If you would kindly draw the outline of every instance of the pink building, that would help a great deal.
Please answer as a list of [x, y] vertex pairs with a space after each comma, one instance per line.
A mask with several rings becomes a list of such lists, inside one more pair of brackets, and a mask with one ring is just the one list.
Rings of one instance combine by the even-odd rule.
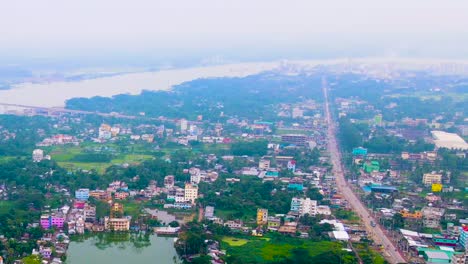
[[59, 228], [63, 228], [63, 225], [65, 220], [63, 216], [59, 215], [53, 215], [42, 215], [40, 220], [40, 224], [43, 229], [48, 229], [54, 226]]
[[86, 203], [83, 201], [75, 201], [74, 203], [74, 207], [77, 209], [84, 209]]

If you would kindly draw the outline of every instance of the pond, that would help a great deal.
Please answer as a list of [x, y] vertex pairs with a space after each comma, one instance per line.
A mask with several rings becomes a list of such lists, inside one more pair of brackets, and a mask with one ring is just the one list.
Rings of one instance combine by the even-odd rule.
[[105, 263], [121, 264], [134, 263], [156, 263], [165, 264], [180, 263], [175, 250], [173, 237], [161, 237], [153, 234], [137, 233], [101, 233], [93, 235], [83, 236], [73, 238], [68, 248], [66, 264]]

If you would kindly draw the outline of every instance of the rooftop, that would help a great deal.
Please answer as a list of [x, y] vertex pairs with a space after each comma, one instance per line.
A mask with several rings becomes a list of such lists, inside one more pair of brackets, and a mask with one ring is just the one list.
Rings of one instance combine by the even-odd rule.
[[433, 136], [435, 145], [440, 148], [456, 149], [460, 149], [467, 150], [468, 148], [468, 144], [458, 135], [454, 133], [449, 133], [442, 131], [431, 131], [432, 135]]

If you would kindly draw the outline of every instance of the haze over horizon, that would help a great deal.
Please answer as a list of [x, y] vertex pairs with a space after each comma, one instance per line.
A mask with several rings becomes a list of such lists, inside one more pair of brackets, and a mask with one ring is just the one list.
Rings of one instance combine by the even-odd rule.
[[16, 63], [24, 61], [73, 61], [78, 64], [101, 65], [125, 64], [148, 65], [155, 61], [170, 64], [193, 64], [211, 58], [215, 61], [251, 61], [285, 59], [320, 59], [350, 57], [403, 57], [457, 59], [468, 59], [468, 1], [415, 0], [411, 1], [398, 0], [386, 2], [363, 0], [349, 2], [331, 1], [270, 1], [262, 0], [253, 2], [244, 0], [228, 2], [204, 0], [194, 2], [137, 0], [133, 1], [95, 1], [87, 0], [67, 2], [57, 0], [37, 1], [20, 0], [3, 3], [0, 13], [0, 34], [3, 40], [0, 44], [0, 55], [5, 63]]

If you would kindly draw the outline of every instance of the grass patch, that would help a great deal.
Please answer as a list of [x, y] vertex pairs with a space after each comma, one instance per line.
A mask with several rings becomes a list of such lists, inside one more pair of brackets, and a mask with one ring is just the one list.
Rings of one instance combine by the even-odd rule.
[[361, 243], [353, 243], [353, 247], [357, 252], [359, 256], [360, 256], [364, 263], [384, 264], [386, 262], [384, 258], [380, 253], [376, 251], [371, 249], [367, 244]]
[[[108, 147], [110, 149], [118, 149], [117, 147], [111, 144], [105, 145], [97, 144], [93, 144], [89, 144], [78, 146], [71, 146], [67, 145], [63, 146], [53, 146], [48, 151], [53, 159], [61, 166], [69, 170], [75, 170], [79, 169], [86, 170], [95, 170], [99, 173], [104, 173], [107, 168], [113, 165], [118, 165], [126, 163], [131, 164], [138, 164], [146, 160], [154, 158], [152, 155], [136, 153], [126, 153], [112, 152], [112, 159], [108, 162], [78, 161], [74, 158], [91, 153], [102, 153], [100, 152], [89, 152], [89, 149], [93, 149], [93, 147], [100, 148]], [[110, 152], [102, 152], [106, 154]]]
[[15, 207], [15, 205], [13, 201], [0, 201], [0, 215], [2, 215], [8, 213], [10, 209]]
[[77, 169], [86, 170], [95, 170], [99, 173], [101, 174], [105, 172], [106, 168], [107, 168], [112, 165], [109, 163], [97, 163], [77, 162], [65, 162], [61, 161], [63, 162], [57, 162], [60, 166], [68, 170], [79, 170]]
[[316, 261], [310, 263], [321, 263], [316, 260], [328, 254], [334, 255], [336, 257], [342, 257], [347, 254], [342, 251], [343, 244], [339, 242], [325, 241], [313, 241], [290, 237], [286, 237], [278, 234], [267, 234], [266, 237], [258, 238], [254, 237], [250, 238], [236, 238], [238, 243], [231, 244], [232, 237], [224, 237], [222, 240], [222, 247], [226, 249], [229, 257], [228, 260], [233, 263], [266, 263], [279, 262], [289, 260], [294, 257], [294, 251], [301, 250], [305, 252], [307, 258]]
[[250, 241], [248, 240], [239, 238], [231, 237], [224, 237], [223, 236], [222, 241], [226, 243], [230, 246], [233, 247], [242, 246], [248, 243]]

